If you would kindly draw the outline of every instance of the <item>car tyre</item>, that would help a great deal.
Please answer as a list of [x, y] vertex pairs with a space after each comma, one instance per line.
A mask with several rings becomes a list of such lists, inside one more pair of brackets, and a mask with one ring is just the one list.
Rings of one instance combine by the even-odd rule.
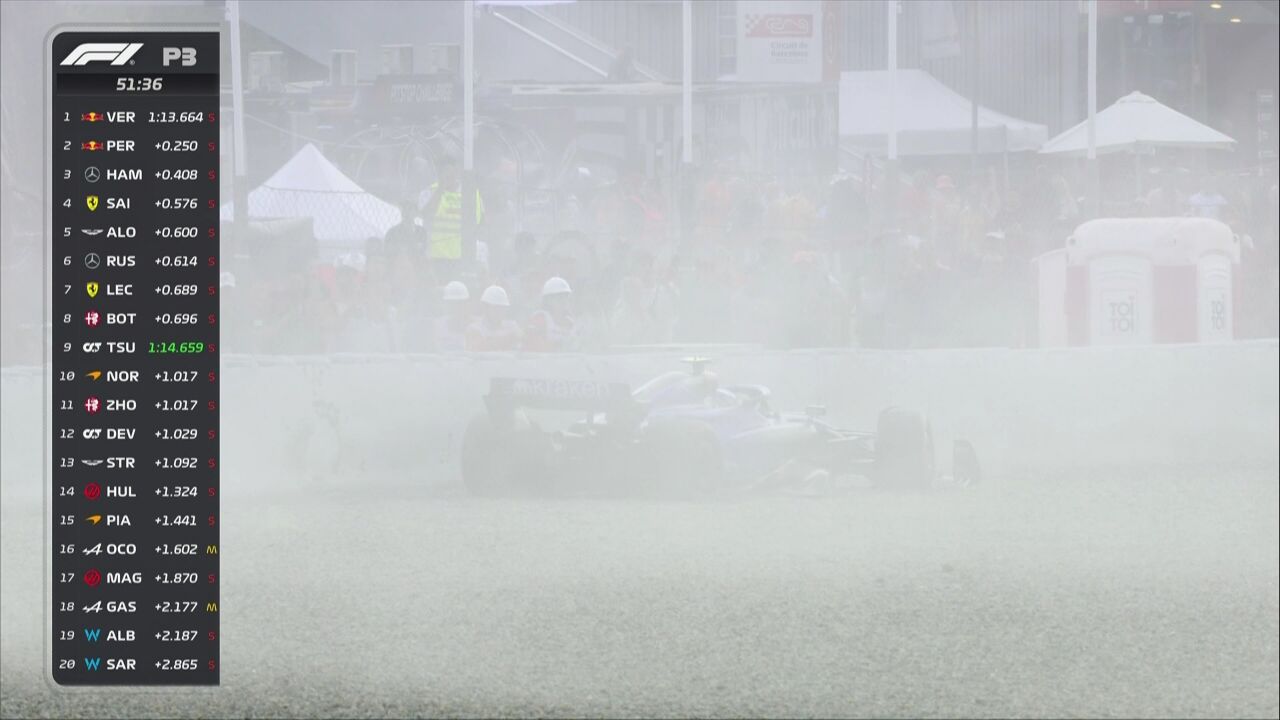
[[899, 489], [920, 489], [929, 487], [933, 481], [935, 470], [933, 439], [930, 425], [921, 413], [901, 408], [887, 408], [880, 413], [877, 424], [876, 451], [874, 470], [874, 480], [879, 487]]
[[548, 471], [550, 447], [548, 439], [535, 429], [530, 428], [526, 418], [520, 415], [515, 416], [513, 426], [509, 429], [501, 428], [488, 413], [483, 413], [473, 418], [466, 427], [462, 440], [460, 464], [463, 483], [470, 493], [481, 496], [491, 496], [520, 491], [535, 494], [545, 494], [548, 489], [549, 475]]

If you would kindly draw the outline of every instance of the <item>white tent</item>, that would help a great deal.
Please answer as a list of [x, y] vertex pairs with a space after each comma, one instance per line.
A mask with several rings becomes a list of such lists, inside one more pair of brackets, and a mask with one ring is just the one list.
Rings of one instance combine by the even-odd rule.
[[[842, 72], [840, 81], [839, 96], [839, 123], [842, 147], [859, 152], [882, 155], [886, 152], [888, 134], [895, 124], [898, 132], [898, 153], [902, 156], [923, 155], [968, 154], [972, 148], [972, 102], [923, 70], [897, 70], [896, 89], [896, 113], [891, 113], [891, 79], [889, 71]], [[981, 106], [978, 110], [978, 151], [984, 153], [1012, 152], [1039, 149], [1047, 137], [1046, 126], [1015, 118]]]
[[[1143, 153], [1159, 147], [1174, 148], [1230, 149], [1236, 143], [1232, 138], [1168, 107], [1141, 92], [1132, 92], [1108, 107], [1098, 112], [1095, 119], [1096, 146], [1098, 154], [1117, 152]], [[1049, 141], [1041, 149], [1041, 153], [1084, 155], [1087, 151], [1087, 119]]]
[[[389, 229], [400, 222], [401, 214], [398, 208], [365, 191], [336, 167], [313, 144], [307, 144], [259, 187], [248, 193], [249, 218], [254, 219], [281, 218], [311, 218], [316, 239], [322, 244], [358, 247], [369, 237], [383, 237]], [[234, 220], [235, 212], [232, 202], [222, 206], [221, 218], [225, 223]]]

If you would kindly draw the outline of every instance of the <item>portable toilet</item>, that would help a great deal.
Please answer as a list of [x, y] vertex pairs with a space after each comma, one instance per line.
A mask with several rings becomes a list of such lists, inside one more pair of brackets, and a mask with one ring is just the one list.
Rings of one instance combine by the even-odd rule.
[[1063, 307], [1067, 345], [1118, 345], [1160, 343], [1222, 342], [1232, 340], [1238, 293], [1240, 243], [1227, 225], [1206, 217], [1097, 219], [1078, 226], [1065, 247], [1065, 280]]

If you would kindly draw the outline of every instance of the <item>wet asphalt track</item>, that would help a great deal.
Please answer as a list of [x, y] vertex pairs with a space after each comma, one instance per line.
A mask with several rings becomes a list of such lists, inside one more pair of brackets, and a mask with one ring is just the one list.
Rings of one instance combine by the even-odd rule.
[[1055, 478], [1012, 479], [973, 495], [736, 498], [702, 502], [480, 500], [396, 488], [223, 499], [223, 688], [209, 691], [55, 693], [42, 679], [41, 516], [38, 500], [7, 488], [3, 504], [0, 703], [2, 717], [538, 715], [1037, 716], [1277, 716], [1277, 470], [1272, 467], [1249, 471], [1182, 473], [1118, 470]]

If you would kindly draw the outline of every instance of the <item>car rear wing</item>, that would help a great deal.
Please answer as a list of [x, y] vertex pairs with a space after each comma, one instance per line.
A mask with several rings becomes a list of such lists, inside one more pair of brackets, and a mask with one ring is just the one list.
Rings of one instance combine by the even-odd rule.
[[519, 408], [628, 414], [636, 411], [639, 407], [628, 384], [590, 381], [516, 378], [492, 378], [489, 394], [484, 399], [491, 414], [507, 413]]

